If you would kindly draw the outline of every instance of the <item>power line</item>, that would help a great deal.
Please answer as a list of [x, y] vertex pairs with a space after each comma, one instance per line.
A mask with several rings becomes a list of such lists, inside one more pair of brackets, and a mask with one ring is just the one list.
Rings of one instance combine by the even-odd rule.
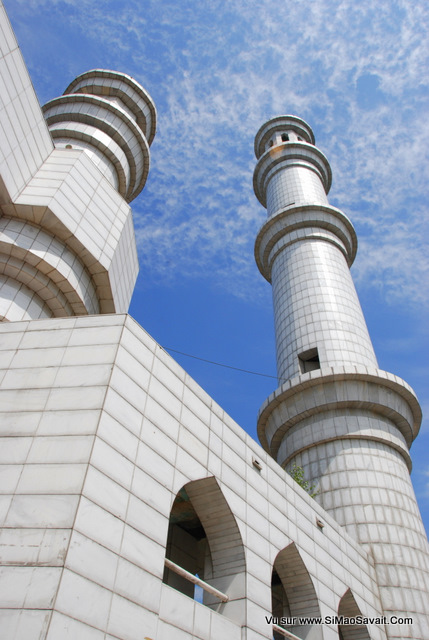
[[168, 347], [162, 347], [163, 349], [188, 357], [207, 363], [237, 371], [268, 378], [277, 379], [277, 377], [272, 375], [252, 371], [236, 367], [213, 361], [206, 359], [190, 354]]

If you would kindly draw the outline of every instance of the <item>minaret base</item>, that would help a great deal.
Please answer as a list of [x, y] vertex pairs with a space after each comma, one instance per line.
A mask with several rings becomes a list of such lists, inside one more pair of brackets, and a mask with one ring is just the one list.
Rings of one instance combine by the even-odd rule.
[[354, 371], [341, 367], [309, 372], [284, 384], [267, 399], [260, 411], [258, 433], [263, 445], [284, 468], [289, 469], [295, 464], [303, 468], [305, 479], [316, 486], [316, 500], [373, 556], [384, 615], [413, 619], [413, 624], [387, 625], [388, 638], [412, 638], [419, 640], [429, 637], [429, 622], [426, 599], [429, 588], [429, 548], [409, 475], [411, 464], [408, 450], [420, 422], [420, 407], [409, 386], [397, 377], [383, 371], [354, 367]]

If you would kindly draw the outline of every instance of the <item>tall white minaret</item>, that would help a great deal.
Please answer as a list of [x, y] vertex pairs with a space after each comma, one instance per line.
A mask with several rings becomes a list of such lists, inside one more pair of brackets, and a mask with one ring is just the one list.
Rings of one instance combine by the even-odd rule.
[[150, 155], [149, 148], [156, 131], [156, 111], [153, 101], [141, 85], [128, 75], [108, 70], [95, 69], [78, 76], [69, 86], [63, 95], [48, 102], [43, 109], [53, 142], [43, 122], [38, 125], [38, 133], [45, 138], [46, 159], [43, 164], [40, 140], [38, 149], [32, 131], [20, 134], [23, 140], [27, 134], [36, 150], [21, 162], [33, 176], [26, 176], [22, 189], [17, 191], [15, 205], [6, 198], [0, 221], [0, 321], [15, 321], [127, 311], [138, 272], [138, 264], [131, 210], [127, 203], [140, 193], [148, 177]]
[[378, 369], [376, 358], [349, 269], [356, 255], [357, 241], [353, 226], [343, 212], [329, 205], [327, 197], [331, 183], [331, 168], [326, 158], [314, 145], [314, 136], [310, 126], [297, 116], [274, 117], [260, 128], [255, 139], [256, 166], [254, 174], [254, 189], [259, 202], [268, 209], [268, 218], [256, 238], [255, 254], [260, 273], [272, 283], [279, 387], [266, 401], [259, 412], [258, 432], [262, 445], [287, 470], [295, 463], [303, 467], [306, 478], [320, 490], [317, 499], [332, 516], [373, 555], [385, 616], [412, 617], [414, 624], [390, 625], [386, 627], [388, 638], [429, 639], [429, 554], [427, 540], [409, 476], [411, 465], [409, 449], [418, 432], [421, 420], [421, 410], [412, 389], [399, 377]]

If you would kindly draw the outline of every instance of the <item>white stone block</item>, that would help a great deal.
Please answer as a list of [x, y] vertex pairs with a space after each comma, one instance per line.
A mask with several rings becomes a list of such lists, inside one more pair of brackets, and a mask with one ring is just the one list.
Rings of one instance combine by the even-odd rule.
[[116, 482], [90, 465], [87, 473], [83, 490], [83, 495], [116, 517], [124, 520], [127, 509], [129, 494], [127, 490], [122, 487]]
[[136, 460], [136, 464], [147, 473], [153, 477], [165, 487], [169, 488], [173, 485], [174, 470], [174, 466], [161, 455], [154, 451], [144, 443], [140, 443]]
[[28, 452], [32, 443], [32, 438], [26, 437], [3, 437], [1, 441], [0, 456], [0, 464], [21, 464], [25, 462], [27, 458]]
[[159, 611], [160, 600], [162, 583], [159, 577], [155, 577], [151, 574], [132, 563], [122, 558], [119, 558], [117, 573], [116, 575], [114, 589], [117, 594], [124, 597], [138, 605], [156, 613]]
[[119, 557], [116, 553], [109, 550], [105, 547], [84, 536], [76, 531], [74, 531], [71, 538], [65, 565], [68, 569], [81, 576], [93, 581], [106, 588], [112, 590], [115, 582]]
[[241, 640], [241, 626], [235, 624], [224, 616], [213, 612], [211, 619], [210, 634], [211, 638], [227, 638], [230, 640]]
[[145, 416], [150, 422], [154, 424], [174, 441], [177, 440], [179, 432], [179, 418], [171, 413], [151, 396], [149, 396], [145, 408]]
[[139, 437], [142, 423], [142, 413], [113, 389], [110, 386], [107, 391], [104, 404], [103, 409], [120, 423], [126, 425], [126, 428]]
[[85, 464], [31, 464], [27, 463], [24, 467], [17, 487], [16, 492], [20, 494], [81, 494], [83, 483], [87, 467]]
[[97, 432], [98, 438], [123, 456], [132, 463], [136, 458], [139, 440], [128, 428], [128, 424], [122, 424], [105, 412], [103, 412], [100, 421]]
[[191, 637], [194, 640], [193, 636], [190, 636], [188, 632], [182, 630], [168, 623], [159, 620], [157, 627], [156, 640], [170, 640], [174, 637], [174, 640], [190, 640]]
[[86, 623], [98, 629], [102, 630], [106, 630], [112, 598], [112, 592], [77, 574], [67, 569], [64, 569], [55, 605], [59, 612]]
[[170, 390], [154, 377], [152, 377], [150, 382], [149, 393], [152, 399], [154, 400], [169, 413], [175, 418], [180, 419], [182, 407], [181, 401], [173, 394], [169, 391]]
[[140, 607], [126, 599], [114, 594], [110, 613], [107, 632], [124, 640], [140, 640], [145, 637], [156, 638], [157, 616], [153, 613]]
[[109, 326], [90, 326], [73, 331], [67, 346], [104, 345], [115, 345], [119, 342], [122, 330], [122, 324], [118, 325], [109, 323]]
[[70, 530], [60, 529], [3, 528], [0, 533], [0, 556], [4, 565], [31, 565], [62, 566], [69, 542], [70, 534]]
[[[207, 446], [201, 442], [197, 435], [193, 435], [196, 431], [198, 433], [198, 426], [199, 419], [194, 417], [195, 421], [197, 421], [197, 428], [190, 427], [192, 432], [184, 426], [180, 428], [178, 441], [179, 447], [187, 451], [192, 457], [196, 459], [205, 467], [207, 466], [208, 458], [208, 453]], [[186, 416], [182, 416], [182, 421], [184, 425], [189, 426], [189, 414]], [[205, 431], [205, 425], [200, 425], [203, 432]]]
[[192, 635], [194, 619], [194, 600], [172, 588], [164, 584], [161, 593], [161, 599], [159, 613], [160, 619]]
[[37, 609], [48, 609], [52, 606], [57, 590], [61, 574], [61, 568], [53, 567], [27, 567], [5, 566], [0, 568], [0, 600], [5, 608], [11, 607]]
[[207, 632], [210, 628], [211, 610], [207, 607], [195, 601], [194, 606], [194, 615], [193, 634], [198, 638], [205, 639], [207, 636]]
[[[38, 411], [42, 411], [46, 405], [50, 393], [49, 389], [27, 389], [25, 396], [26, 408], [27, 412]], [[11, 412], [16, 413], [17, 408], [21, 406], [22, 396], [22, 389], [6, 389], [4, 390], [0, 390], [0, 404], [2, 411], [6, 413]]]
[[140, 567], [158, 577], [162, 577], [164, 570], [165, 547], [159, 544], [144, 536], [138, 531], [127, 525], [125, 526], [121, 548], [121, 556]]
[[[127, 315], [126, 324], [122, 337], [121, 343], [122, 347], [136, 359], [146, 370], [151, 371], [152, 369], [154, 357], [153, 349], [155, 348], [155, 344], [151, 337], [143, 331], [138, 324]], [[137, 331], [140, 332], [138, 336], [136, 335]]]
[[20, 349], [40, 349], [58, 347], [64, 347], [69, 343], [72, 333], [71, 329], [59, 329], [51, 330], [46, 328], [44, 329], [42, 324], [38, 324], [33, 325], [33, 330], [25, 332], [20, 343]]
[[91, 435], [95, 434], [100, 414], [99, 408], [83, 410], [75, 407], [74, 409], [56, 410], [47, 411], [39, 416], [40, 423], [38, 429], [38, 435], [53, 436]]
[[82, 364], [74, 366], [62, 366], [58, 372], [54, 383], [59, 387], [73, 387], [77, 388], [81, 387], [85, 387], [85, 389], [90, 386], [105, 385], [109, 382], [112, 370], [112, 364], [98, 364], [94, 365], [86, 364]]
[[51, 610], [23, 609], [9, 609], [5, 608], [0, 610], [0, 629], [5, 640], [40, 640], [45, 637], [48, 626], [51, 616]]
[[[136, 468], [133, 477], [131, 492], [141, 500], [162, 513], [169, 514], [172, 501], [172, 491], [165, 488], [150, 476], [138, 468]], [[183, 486], [183, 483], [177, 490]]]
[[87, 537], [113, 551], [119, 553], [123, 533], [124, 525], [122, 521], [94, 503], [86, 498], [82, 497], [79, 504], [79, 509], [76, 518], [75, 529]]
[[40, 527], [67, 528], [72, 526], [74, 520], [79, 499], [79, 495], [16, 495], [13, 498], [5, 520], [5, 525], [9, 527]]
[[55, 611], [54, 611], [52, 615], [46, 640], [104, 640], [111, 637], [110, 636], [106, 636], [104, 632], [95, 628], [80, 622], [70, 617]]
[[[86, 387], [85, 393], [82, 393], [82, 389], [79, 387], [55, 388], [50, 391], [45, 407], [47, 411], [73, 410], [78, 406], [80, 410], [85, 409], [98, 409], [102, 407], [106, 391], [105, 387]], [[40, 390], [34, 390], [34, 394]], [[37, 398], [35, 397], [35, 403]]]
[[[192, 456], [182, 449], [179, 449], [177, 454], [176, 465], [177, 470], [180, 472], [190, 480], [196, 480], [206, 476], [207, 474], [207, 470], [205, 466]], [[181, 489], [177, 486], [177, 490]]]
[[32, 440], [32, 444], [28, 454], [27, 462], [31, 464], [54, 463], [88, 463], [94, 440], [92, 435], [83, 436], [70, 434], [65, 436], [39, 436]]
[[8, 465], [2, 464], [4, 465], [0, 465], [0, 493], [11, 494], [15, 492], [17, 486], [23, 469], [23, 465]]
[[133, 475], [134, 467], [132, 463], [112, 447], [99, 438], [96, 438], [91, 457], [91, 464], [97, 469], [126, 489], [130, 487]]
[[144, 389], [148, 388], [150, 376], [150, 370], [140, 363], [137, 358], [124, 348], [120, 346], [116, 354], [115, 363], [121, 370], [124, 373]]
[[172, 464], [174, 464], [177, 450], [177, 443], [169, 437], [154, 424], [147, 419], [145, 419], [143, 425], [141, 436], [142, 440], [146, 443], [151, 450], [161, 454], [164, 458], [166, 460]]
[[[165, 545], [167, 537], [169, 519], [166, 513], [161, 514], [157, 509], [133, 495], [130, 494], [126, 517], [126, 522], [132, 527], [161, 545]], [[157, 505], [159, 509], [162, 505]]]
[[140, 385], [135, 382], [125, 373], [116, 366], [113, 370], [110, 380], [110, 387], [116, 391], [121, 396], [141, 412], [143, 412], [147, 396], [147, 391], [143, 389]]
[[184, 373], [182, 369], [178, 367], [176, 362], [169, 357], [164, 364], [161, 358], [155, 358], [153, 362], [152, 374], [178, 398], [181, 400], [184, 394], [186, 388], [183, 383]]

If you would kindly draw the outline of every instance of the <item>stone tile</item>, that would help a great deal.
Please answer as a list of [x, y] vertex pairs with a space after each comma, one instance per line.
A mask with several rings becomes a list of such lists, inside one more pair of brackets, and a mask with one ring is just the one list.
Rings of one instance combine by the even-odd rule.
[[128, 506], [129, 494], [127, 490], [122, 487], [116, 482], [90, 465], [87, 472], [83, 494], [90, 500], [115, 516], [123, 520]]
[[194, 600], [164, 584], [161, 593], [161, 599], [159, 613], [160, 619], [192, 635], [194, 620]]
[[117, 637], [123, 638], [123, 640], [141, 640], [142, 637], [156, 638], [157, 617], [155, 614], [136, 605], [130, 601], [114, 594], [108, 624], [108, 632]]
[[16, 638], [25, 639], [41, 638], [45, 637], [51, 616], [51, 611], [48, 610], [5, 608], [0, 610], [0, 627], [5, 638], [9, 639]]
[[161, 588], [162, 584], [159, 578], [155, 577], [151, 574], [132, 563], [122, 558], [119, 558], [118, 568], [115, 581], [114, 589], [117, 594], [124, 597], [138, 605], [156, 613], [159, 611]]
[[74, 526], [75, 530], [81, 533], [88, 538], [102, 545], [116, 553], [119, 553], [124, 527], [124, 523], [118, 518], [109, 513], [102, 508], [86, 498], [82, 497], [79, 504], [79, 508]]
[[0, 553], [3, 565], [17, 565], [62, 566], [64, 562], [64, 558], [68, 547], [70, 535], [70, 531], [65, 529], [46, 529], [42, 528], [36, 529], [26, 528], [22, 529], [10, 528], [5, 528], [0, 531]]
[[46, 637], [47, 640], [75, 640], [79, 637], [79, 640], [103, 640], [107, 637], [103, 631], [94, 628], [56, 611], [54, 611], [52, 615], [52, 619], [50, 623], [48, 633]]
[[65, 436], [39, 436], [33, 440], [28, 455], [27, 461], [29, 464], [56, 463], [67, 463], [71, 464], [88, 462], [95, 438], [91, 435], [67, 435]]
[[116, 579], [116, 572], [119, 558], [116, 553], [109, 550], [105, 547], [84, 536], [76, 531], [74, 531], [71, 537], [66, 559], [65, 566], [73, 572], [94, 582], [108, 589], [112, 590]]
[[17, 495], [13, 497], [6, 518], [5, 525], [9, 527], [42, 527], [65, 528], [72, 527], [79, 498], [77, 495]]
[[121, 546], [121, 556], [125, 559], [135, 564], [156, 576], [161, 577], [164, 570], [164, 563], [165, 551], [164, 546], [157, 543], [144, 536], [138, 531], [127, 525], [125, 525], [124, 533]]
[[20, 494], [81, 494], [85, 474], [88, 466], [84, 464], [31, 464], [27, 463], [24, 468], [17, 486], [16, 492]]
[[56, 609], [57, 611], [101, 630], [106, 630], [112, 599], [112, 592], [77, 574], [67, 569], [64, 569], [56, 601]]
[[49, 609], [53, 604], [61, 575], [61, 568], [57, 567], [32, 567], [6, 566], [0, 568], [0, 600], [5, 608], [12, 608]]

